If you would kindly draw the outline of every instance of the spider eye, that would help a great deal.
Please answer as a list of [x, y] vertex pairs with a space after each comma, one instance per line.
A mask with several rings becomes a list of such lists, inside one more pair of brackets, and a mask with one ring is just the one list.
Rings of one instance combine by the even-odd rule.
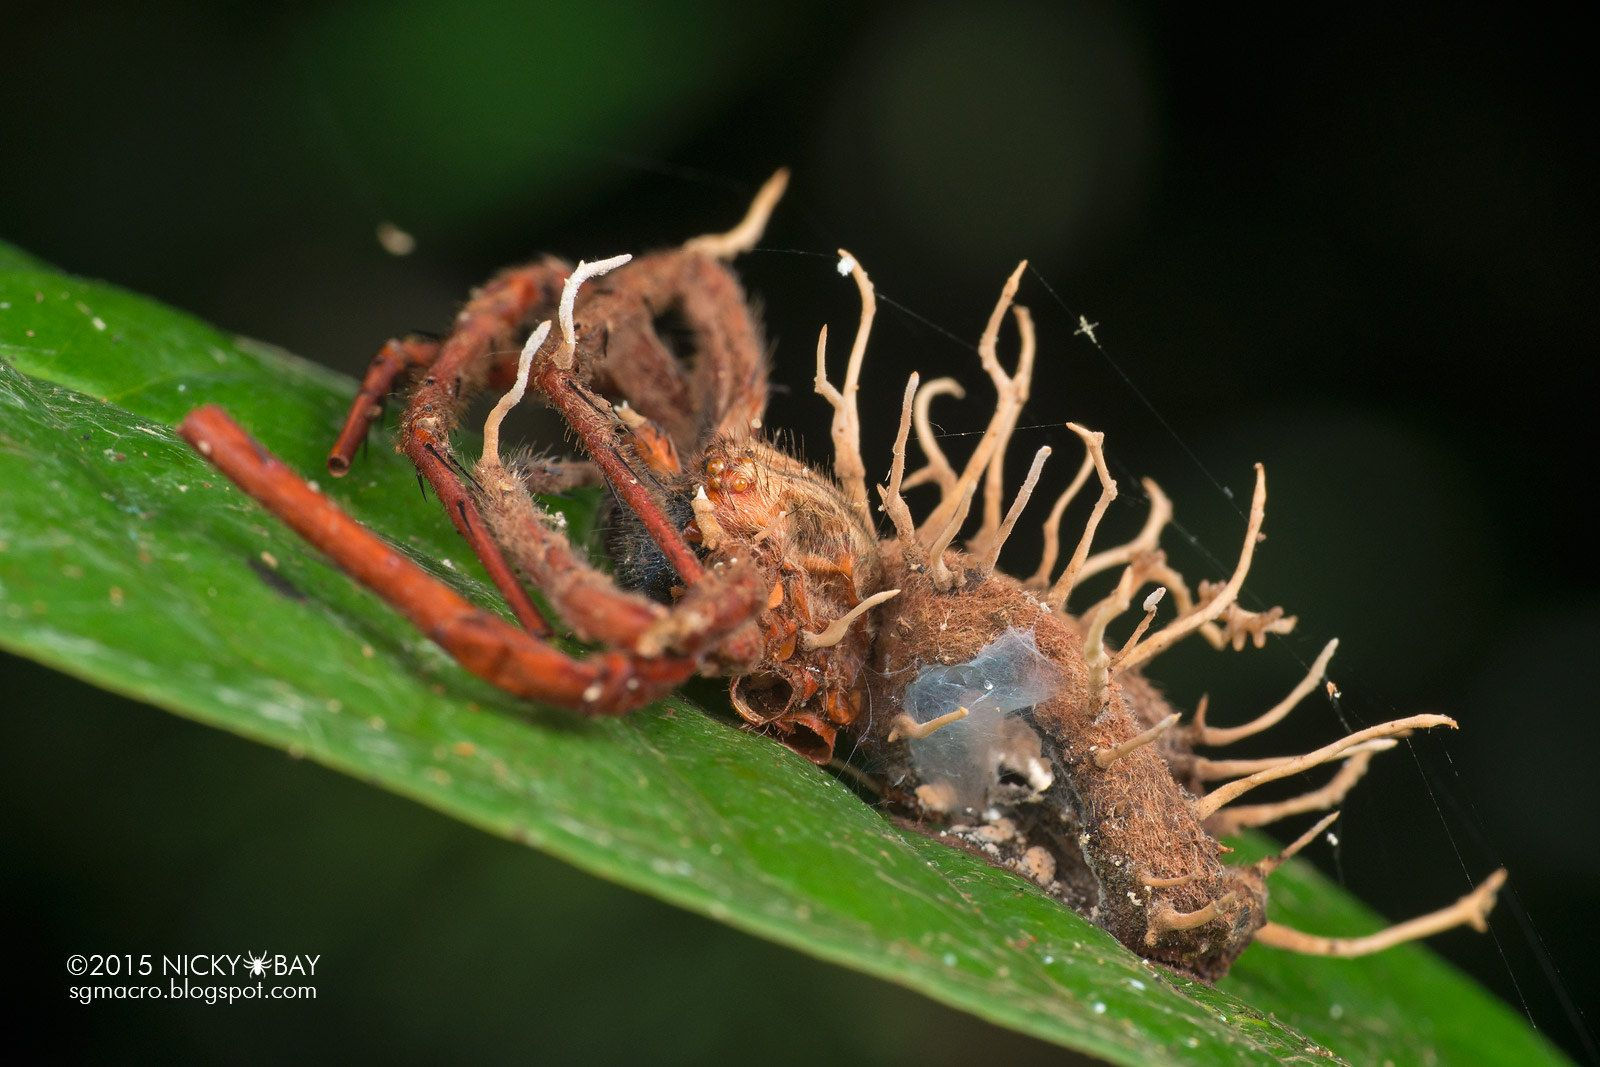
[[722, 473], [725, 468], [725, 463], [722, 459], [713, 458], [706, 463], [706, 473], [713, 478]]
[[740, 494], [748, 492], [752, 486], [752, 481], [747, 475], [740, 474], [733, 477], [729, 484], [729, 488], [733, 493]]

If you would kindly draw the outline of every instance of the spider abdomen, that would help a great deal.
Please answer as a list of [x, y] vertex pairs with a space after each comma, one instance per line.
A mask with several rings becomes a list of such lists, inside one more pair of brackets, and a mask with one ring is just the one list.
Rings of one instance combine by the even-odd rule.
[[[601, 535], [617, 584], [663, 604], [672, 603], [674, 588], [681, 588], [681, 581], [671, 563], [633, 511], [618, 504], [614, 497], [607, 496], [601, 505], [599, 520]], [[660, 494], [661, 509], [680, 530], [694, 518], [690, 497], [682, 492], [668, 491]]]
[[[882, 608], [873, 662], [873, 700], [880, 732], [869, 742], [901, 764], [903, 780], [914, 785], [923, 812], [964, 828], [972, 843], [987, 844], [1003, 833], [1013, 858], [1049, 856], [1043, 888], [1087, 914], [1133, 950], [1207, 978], [1223, 973], [1265, 919], [1265, 891], [1252, 870], [1222, 865], [1217, 841], [1206, 831], [1190, 797], [1154, 746], [1143, 746], [1103, 766], [1094, 756], [1126, 745], [1171, 711], [1152, 686], [1123, 687], [1116, 679], [1098, 690], [1084, 655], [1084, 636], [1076, 620], [1050, 611], [1020, 583], [998, 572], [941, 592], [921, 573], [893, 574], [897, 554], [889, 552], [891, 575], [903, 592]], [[963, 733], [992, 728], [976, 711], [922, 739], [889, 741], [887, 730], [897, 713], [917, 703], [918, 680], [966, 666], [975, 707], [990, 691], [1014, 689], [1012, 703], [1041, 698], [1010, 713], [1002, 747], [982, 748], [1001, 762], [957, 769], [978, 779], [930, 782], [918, 748], [959, 742]], [[1021, 788], [1005, 779], [1006, 764], [1023, 765], [1030, 755], [1023, 746], [1033, 746], [1050, 771], [1043, 790]], [[1182, 922], [1223, 900], [1214, 917], [1190, 927]], [[1048, 672], [1048, 688], [1028, 688], [1029, 681]], [[952, 552], [949, 567], [963, 574], [963, 557]], [[918, 708], [915, 717], [924, 720], [941, 708]], [[961, 698], [959, 684], [946, 690], [950, 702]], [[1038, 858], [1018, 867], [1033, 875]], [[1041, 661], [1031, 666], [1021, 660], [1030, 653]]]

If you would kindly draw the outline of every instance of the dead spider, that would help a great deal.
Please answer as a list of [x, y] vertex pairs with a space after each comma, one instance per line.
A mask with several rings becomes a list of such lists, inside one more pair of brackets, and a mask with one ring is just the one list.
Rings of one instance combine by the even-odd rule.
[[[1036, 344], [1030, 315], [1013, 301], [1023, 268], [1010, 276], [978, 345], [999, 400], [974, 454], [957, 470], [931, 433], [930, 401], [962, 390], [951, 378], [906, 383], [889, 479], [877, 492], [894, 534], [878, 534], [859, 446], [858, 386], [875, 307], [873, 286], [856, 260], [841, 252], [840, 270], [858, 285], [862, 312], [840, 385], [827, 378], [825, 329], [817, 346], [816, 390], [834, 407], [832, 476], [793, 459], [761, 437], [768, 377], [762, 335], [727, 261], [754, 245], [786, 183], [780, 171], [734, 230], [631, 261], [628, 256], [572, 267], [551, 258], [506, 271], [472, 295], [445, 340], [391, 340], [373, 361], [328, 464], [340, 476], [400, 379], [420, 376], [403, 416], [400, 443], [485, 565], [522, 628], [474, 607], [354, 521], [283, 466], [215, 406], [191, 411], [179, 431], [209, 461], [473, 672], [512, 694], [594, 715], [619, 713], [655, 700], [695, 674], [728, 676], [734, 709], [750, 724], [821, 764], [846, 737], [872, 756], [872, 785], [897, 812], [1022, 872], [1144, 956], [1210, 979], [1221, 975], [1251, 941], [1322, 955], [1358, 955], [1465, 923], [1483, 930], [1504, 871], [1452, 906], [1362, 939], [1316, 938], [1267, 921], [1266, 875], [1329, 825], [1325, 818], [1276, 857], [1248, 866], [1224, 865], [1218, 835], [1337, 805], [1376, 753], [1414, 730], [1456, 724], [1441, 715], [1417, 715], [1365, 729], [1305, 756], [1219, 761], [1195, 753], [1270, 728], [1323, 680], [1332, 644], [1284, 702], [1242, 727], [1209, 726], [1202, 706], [1187, 727], [1141, 672], [1162, 651], [1196, 632], [1218, 648], [1289, 631], [1295, 619], [1243, 610], [1236, 601], [1261, 533], [1266, 488], [1260, 467], [1239, 563], [1226, 583], [1191, 588], [1158, 548], [1172, 506], [1151, 481], [1149, 521], [1128, 544], [1092, 552], [1096, 527], [1117, 490], [1105, 467], [1101, 435], [1072, 424], [1086, 457], [1044, 521], [1044, 558], [1026, 581], [998, 572], [997, 558], [1035, 487], [1049, 448], [1040, 449], [1011, 505], [1003, 510], [1003, 456], [1029, 391]], [[499, 424], [530, 387], [565, 420], [590, 462], [502, 461]], [[617, 500], [610, 538], [614, 575], [587, 562], [537, 495], [602, 480]], [[486, 421], [482, 456], [469, 470], [449, 440], [471, 398], [490, 387], [509, 388]], [[1325, 787], [1275, 804], [1233, 805], [1251, 788], [1332, 761], [1342, 766]], [[1092, 477], [1101, 488], [1088, 523], [1058, 573], [1062, 514]], [[537, 590], [577, 638], [600, 647], [584, 656], [567, 655], [522, 582]], [[1121, 568], [1112, 593], [1074, 616], [1067, 603], [1083, 579]], [[1105, 646], [1106, 629], [1149, 586], [1141, 620], [1119, 649]], [[939, 503], [917, 524], [902, 493], [922, 483], [937, 487]], [[1004, 370], [996, 350], [1008, 310], [1021, 340], [1015, 369]], [[927, 464], [908, 474], [907, 448], [913, 427]], [[981, 524], [956, 548], [981, 487]], [[687, 336], [689, 353], [680, 358], [666, 338], [674, 328]], [[1176, 616], [1151, 631], [1164, 593]]]

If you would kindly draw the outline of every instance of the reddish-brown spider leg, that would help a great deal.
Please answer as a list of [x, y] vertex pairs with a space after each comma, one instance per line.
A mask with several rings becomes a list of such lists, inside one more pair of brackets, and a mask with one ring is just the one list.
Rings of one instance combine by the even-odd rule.
[[606, 403], [551, 360], [545, 359], [534, 373], [533, 381], [538, 389], [561, 415], [620, 500], [635, 515], [686, 585], [692, 587], [703, 575], [704, 569], [679, 528], [668, 516], [650, 488], [628, 463], [621, 450], [619, 422]]
[[[533, 498], [543, 475], [531, 476], [524, 462], [515, 463], [515, 472], [504, 467], [499, 450], [503, 419], [525, 397], [534, 358], [549, 333], [549, 323], [542, 323], [525, 343], [513, 385], [488, 414], [483, 431], [483, 452], [471, 476], [483, 512], [496, 539], [511, 560], [582, 639], [620, 646], [647, 656], [678, 655], [710, 660], [718, 670], [740, 673], [758, 661], [764, 644], [759, 629], [751, 623], [766, 606], [774, 577], [747, 551], [712, 551], [701, 578], [688, 587], [669, 609], [636, 591], [620, 588], [609, 574], [591, 565], [568, 541], [562, 524]], [[603, 410], [627, 427], [630, 455], [606, 448], [606, 456], [621, 460], [629, 472], [624, 484], [638, 489], [635, 462], [657, 475], [676, 476], [680, 471], [671, 439], [625, 403], [611, 409], [580, 384], [573, 389], [591, 401], [590, 410]], [[581, 265], [568, 282], [563, 304], [574, 298], [581, 280], [612, 264]], [[572, 346], [566, 343], [552, 362], [570, 367]], [[561, 312], [563, 341], [573, 336], [565, 311]]]
[[[385, 404], [407, 374], [432, 366], [442, 348], [439, 338], [419, 333], [412, 333], [403, 338], [389, 339], [372, 360], [327, 460], [328, 469], [335, 478], [347, 474], [357, 452], [367, 439], [372, 425], [381, 417]], [[502, 389], [508, 386], [515, 373], [515, 359], [502, 353], [489, 370], [489, 387]], [[563, 471], [551, 492], [591, 483]]]
[[697, 660], [707, 656], [721, 669], [746, 667], [758, 659], [762, 648], [760, 632], [750, 624], [765, 605], [773, 580], [748, 555], [730, 560], [714, 557], [704, 577], [669, 608], [617, 586], [609, 574], [591, 565], [527, 493], [517, 491], [515, 481], [498, 461], [486, 456], [474, 472], [483, 489], [484, 512], [505, 550], [580, 639], [624, 648], [645, 656], [678, 655]]
[[365, 441], [372, 425], [382, 414], [384, 404], [402, 377], [412, 371], [428, 367], [437, 359], [441, 346], [438, 339], [417, 335], [387, 341], [370, 363], [344, 424], [327, 458], [328, 471], [335, 477], [343, 477], [348, 471], [356, 452]]
[[[705, 572], [697, 556], [628, 459], [624, 442], [634, 435], [596, 390], [626, 399], [638, 413], [665, 432], [667, 440], [696, 457], [706, 434], [744, 439], [759, 427], [766, 400], [764, 345], [740, 284], [723, 262], [697, 251], [677, 250], [649, 255], [608, 275], [604, 283], [577, 294], [574, 346], [562, 360], [562, 339], [552, 335], [534, 371], [534, 385], [560, 413], [618, 497], [633, 512], [686, 585], [692, 588]], [[692, 334], [694, 365], [686, 368], [657, 333], [657, 321], [674, 314]], [[678, 456], [640, 456], [650, 468], [677, 466]]]
[[[767, 349], [743, 288], [727, 264], [698, 252], [682, 249], [649, 254], [611, 273], [580, 293], [574, 316], [577, 329], [576, 363], [584, 380], [605, 396], [624, 396], [638, 412], [659, 425], [686, 457], [693, 455], [711, 433], [742, 440], [758, 428], [767, 402]], [[674, 320], [686, 330], [688, 347], [694, 354], [692, 365], [685, 366], [659, 332], [659, 325]]]
[[484, 387], [508, 358], [514, 370], [517, 351], [512, 345], [516, 332], [536, 309], [554, 306], [569, 270], [566, 264], [550, 259], [504, 271], [472, 296], [408, 404], [402, 424], [401, 448], [438, 495], [451, 519], [476, 554], [523, 628], [537, 635], [549, 635], [552, 629], [521, 583], [487, 529], [476, 504], [457, 471], [462, 469], [450, 448], [449, 439], [472, 396]]
[[694, 673], [694, 661], [682, 658], [649, 658], [616, 651], [602, 651], [577, 659], [479, 609], [432, 577], [313, 489], [252, 438], [219, 407], [207, 406], [192, 410], [179, 426], [179, 434], [226, 476], [351, 576], [380, 596], [469, 671], [519, 698], [549, 702], [591, 715], [620, 714], [666, 694]]

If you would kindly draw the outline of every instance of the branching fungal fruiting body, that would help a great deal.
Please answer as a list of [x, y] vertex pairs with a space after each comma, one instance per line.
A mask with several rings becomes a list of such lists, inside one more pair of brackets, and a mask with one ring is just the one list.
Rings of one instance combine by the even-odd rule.
[[[1276, 857], [1247, 866], [1223, 864], [1218, 835], [1336, 806], [1376, 754], [1413, 730], [1456, 725], [1444, 716], [1418, 715], [1365, 729], [1304, 756], [1234, 761], [1197, 754], [1270, 728], [1324, 679], [1332, 643], [1285, 701], [1244, 726], [1212, 727], [1201, 707], [1186, 726], [1142, 672], [1163, 650], [1196, 633], [1218, 648], [1261, 643], [1295, 624], [1277, 609], [1256, 614], [1237, 604], [1265, 520], [1266, 478], [1260, 467], [1236, 569], [1224, 582], [1191, 588], [1158, 547], [1173, 507], [1151, 481], [1149, 520], [1129, 543], [1095, 551], [1095, 528], [1118, 491], [1102, 456], [1103, 435], [1067, 423], [1085, 446], [1083, 463], [1044, 521], [1044, 556], [1026, 581], [997, 570], [998, 557], [1040, 478], [1049, 449], [1040, 449], [1011, 504], [1004, 501], [1003, 460], [1030, 388], [1036, 341], [1028, 311], [1013, 303], [1023, 268], [1010, 276], [977, 347], [998, 402], [975, 452], [958, 470], [931, 432], [930, 402], [964, 392], [951, 378], [907, 382], [889, 474], [875, 497], [893, 532], [880, 536], [860, 448], [857, 399], [875, 305], [873, 286], [855, 258], [841, 251], [840, 271], [855, 281], [863, 309], [838, 385], [832, 384], [825, 329], [816, 352], [816, 390], [834, 407], [832, 474], [797, 461], [761, 436], [768, 391], [765, 346], [743, 292], [725, 261], [753, 246], [785, 184], [780, 171], [736, 229], [651, 255], [570, 266], [550, 258], [504, 272], [471, 296], [445, 340], [391, 340], [373, 361], [328, 464], [340, 476], [400, 379], [415, 378], [399, 442], [501, 589], [520, 627], [475, 608], [359, 525], [279, 463], [216, 407], [193, 410], [179, 430], [203, 456], [474, 672], [515, 695], [593, 714], [616, 714], [656, 699], [696, 673], [729, 677], [733, 708], [749, 724], [823, 765], [843, 738], [867, 756], [875, 788], [896, 812], [1023, 873], [1145, 957], [1212, 979], [1253, 941], [1323, 955], [1357, 955], [1464, 923], [1482, 929], [1503, 871], [1453, 906], [1363, 939], [1318, 938], [1268, 922], [1267, 875], [1327, 825], [1327, 818]], [[528, 390], [560, 413], [587, 456], [586, 462], [501, 457], [500, 421]], [[595, 481], [611, 489], [611, 573], [589, 563], [537, 495]], [[469, 470], [450, 445], [468, 401], [487, 388], [509, 389], [486, 422], [482, 458]], [[1256, 786], [1330, 762], [1339, 768], [1323, 787], [1274, 803], [1235, 803]], [[1058, 572], [1064, 511], [1093, 478], [1100, 488], [1087, 523]], [[591, 652], [572, 657], [551, 643], [555, 630], [527, 590], [531, 586]], [[1074, 614], [1068, 601], [1087, 578], [1121, 568], [1112, 592]], [[1107, 644], [1107, 628], [1141, 596], [1142, 617], [1118, 648]], [[1014, 370], [1001, 364], [998, 337], [1009, 314], [1021, 343]], [[919, 524], [903, 493], [928, 484], [940, 498]], [[688, 334], [685, 357], [662, 339], [670, 324]], [[913, 430], [926, 464], [906, 471]], [[979, 527], [961, 539], [975, 509]]]

